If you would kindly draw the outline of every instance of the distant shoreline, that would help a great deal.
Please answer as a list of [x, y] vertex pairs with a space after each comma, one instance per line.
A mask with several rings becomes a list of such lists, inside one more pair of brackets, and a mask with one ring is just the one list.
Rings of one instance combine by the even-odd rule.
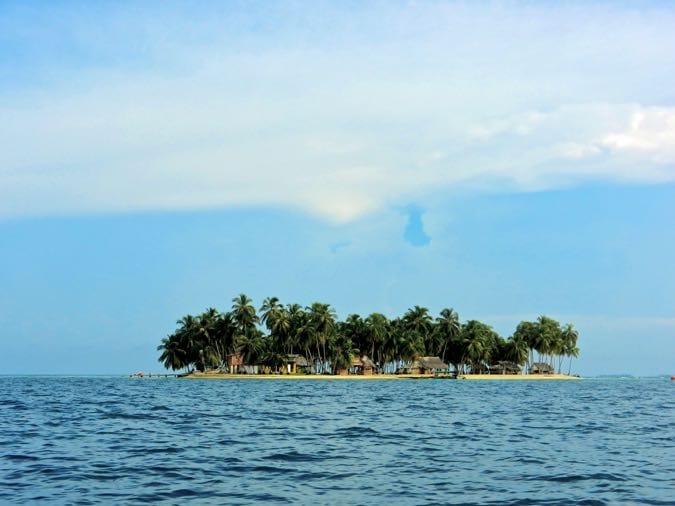
[[[231, 380], [358, 380], [386, 380], [455, 379], [453, 375], [430, 375], [414, 374], [398, 375], [388, 374], [366, 375], [318, 375], [260, 374], [242, 374], [193, 373], [180, 377], [186, 379]], [[477, 381], [512, 380], [578, 380], [580, 377], [560, 374], [538, 375], [503, 375], [461, 374], [456, 379]]]

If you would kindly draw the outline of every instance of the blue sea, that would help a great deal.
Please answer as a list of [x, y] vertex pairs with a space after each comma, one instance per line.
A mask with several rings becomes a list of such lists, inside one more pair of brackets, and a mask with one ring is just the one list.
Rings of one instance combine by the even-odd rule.
[[0, 503], [79, 504], [403, 504], [596, 505], [611, 504], [675, 504], [675, 382], [668, 379], [588, 379], [564, 382], [476, 382], [457, 380], [358, 381], [299, 381], [140, 379], [108, 377], [0, 377]]

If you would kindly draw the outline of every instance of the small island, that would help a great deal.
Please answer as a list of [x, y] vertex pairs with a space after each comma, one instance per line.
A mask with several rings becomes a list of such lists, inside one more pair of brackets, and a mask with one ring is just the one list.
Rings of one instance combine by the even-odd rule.
[[295, 303], [284, 305], [275, 297], [267, 297], [258, 312], [249, 296], [242, 294], [232, 299], [231, 311], [221, 312], [211, 307], [198, 316], [187, 315], [177, 321], [178, 328], [162, 340], [157, 349], [160, 353], [159, 361], [168, 369], [181, 372], [178, 377], [220, 379], [392, 379], [453, 378], [473, 380], [560, 379], [578, 379], [571, 374], [572, 359], [578, 357], [578, 333], [570, 323], [563, 325], [551, 318], [542, 315], [535, 321], [521, 321], [512, 335], [505, 339], [485, 323], [473, 319], [461, 324], [457, 311], [445, 307], [435, 319], [426, 307], [414, 306], [402, 316], [391, 319], [380, 313], [373, 313], [365, 317], [352, 313], [344, 320], [339, 320], [334, 309], [328, 304], [317, 302], [305, 307]]

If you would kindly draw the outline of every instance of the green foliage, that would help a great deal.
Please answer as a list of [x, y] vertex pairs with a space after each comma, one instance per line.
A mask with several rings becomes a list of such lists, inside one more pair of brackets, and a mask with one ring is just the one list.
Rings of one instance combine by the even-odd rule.
[[[538, 362], [547, 361], [555, 370], [555, 358], [558, 357], [558, 372], [561, 372], [562, 364], [562, 359], [566, 356], [570, 358], [570, 365], [572, 357], [577, 357], [579, 353], [577, 346], [578, 333], [570, 323], [566, 324], [562, 329], [559, 322], [549, 317], [541, 315], [535, 322], [522, 321], [518, 326], [512, 338], [524, 342], [528, 347], [530, 355], [530, 362], [534, 362], [534, 352], [538, 354]], [[519, 347], [524, 346], [519, 343]], [[522, 350], [518, 355], [522, 355]]]
[[471, 367], [471, 371], [477, 373], [484, 372], [489, 363], [492, 356], [498, 348], [499, 342], [499, 336], [490, 326], [481, 322], [475, 320], [471, 320], [461, 327], [461, 334], [465, 349], [465, 360]]
[[248, 295], [242, 294], [232, 299], [231, 311], [222, 313], [211, 307], [198, 316], [187, 315], [177, 321], [177, 327], [173, 334], [163, 338], [157, 349], [160, 353], [159, 360], [168, 370], [205, 370], [211, 368], [228, 368], [232, 357], [241, 357], [245, 364], [265, 366], [274, 371], [284, 368], [290, 354], [302, 355], [316, 373], [336, 374], [341, 368], [350, 368], [353, 356], [366, 356], [373, 360], [382, 372], [392, 372], [422, 356], [438, 356], [459, 371], [485, 372], [490, 365], [500, 361], [512, 362], [521, 366], [534, 360], [534, 352], [538, 353], [540, 361], [546, 359], [553, 366], [557, 356], [559, 371], [564, 357], [577, 357], [579, 353], [577, 345], [578, 333], [570, 323], [562, 326], [552, 318], [541, 316], [534, 322], [521, 321], [512, 336], [505, 340], [486, 324], [473, 319], [461, 325], [457, 312], [447, 307], [434, 319], [427, 308], [415, 305], [399, 318], [390, 319], [380, 313], [373, 313], [364, 318], [357, 314], [351, 314], [343, 321], [339, 321], [334, 309], [328, 304], [316, 302], [304, 308], [298, 304], [283, 305], [276, 296], [264, 299], [259, 315]]

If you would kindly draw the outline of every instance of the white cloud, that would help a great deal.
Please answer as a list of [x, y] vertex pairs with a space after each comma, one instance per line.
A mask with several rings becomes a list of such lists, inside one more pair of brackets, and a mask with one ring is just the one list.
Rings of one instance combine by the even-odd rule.
[[675, 108], [652, 107], [650, 108], [635, 108], [630, 117], [629, 124], [622, 129], [608, 134], [601, 140], [601, 144], [618, 153], [637, 153], [647, 157], [655, 163], [666, 164], [675, 164]]
[[[196, 42], [185, 36], [187, 20], [176, 38], [151, 26], [143, 65], [131, 68], [116, 61], [101, 66], [79, 65], [65, 70], [52, 60], [42, 85], [25, 88], [11, 81], [0, 86], [0, 216], [203, 208], [246, 205], [291, 206], [341, 223], [430, 192], [459, 185], [530, 190], [580, 183], [588, 179], [645, 183], [675, 180], [675, 106], [675, 93], [653, 83], [674, 82], [675, 38], [672, 34], [674, 11], [637, 13], [627, 10], [593, 7], [590, 12], [571, 7], [529, 7], [515, 3], [511, 7], [425, 4], [405, 7], [373, 7], [355, 14], [334, 8], [332, 23], [307, 15], [294, 26], [292, 12], [273, 40], [263, 34], [222, 32], [219, 18], [199, 20], [203, 36]], [[104, 23], [101, 38], [125, 45], [120, 32], [106, 33]], [[97, 42], [88, 28], [76, 39], [83, 45]]]

